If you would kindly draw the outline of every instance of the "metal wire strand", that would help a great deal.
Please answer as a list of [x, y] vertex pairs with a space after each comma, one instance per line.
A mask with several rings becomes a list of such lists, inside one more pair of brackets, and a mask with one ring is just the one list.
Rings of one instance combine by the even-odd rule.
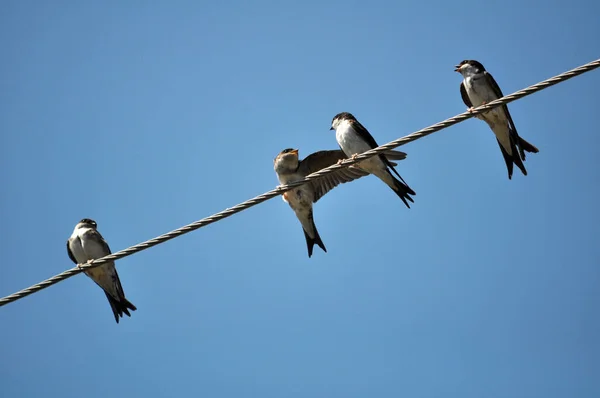
[[381, 153], [421, 138], [466, 120], [486, 111], [519, 99], [600, 67], [600, 59], [591, 62], [548, 79], [469, 111], [465, 112], [363, 153], [353, 159], [344, 160], [341, 164], [336, 164], [309, 175], [305, 178], [279, 187], [205, 218], [146, 241], [88, 263], [74, 267], [41, 282], [0, 299], [0, 307], [25, 297], [89, 269], [117, 260], [157, 245], [226, 218], [282, 194], [287, 191], [311, 181], [319, 179], [330, 173]]

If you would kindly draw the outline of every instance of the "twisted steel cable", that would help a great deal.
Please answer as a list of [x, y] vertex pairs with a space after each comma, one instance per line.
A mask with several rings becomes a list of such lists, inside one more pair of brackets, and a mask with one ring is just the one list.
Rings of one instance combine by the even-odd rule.
[[175, 238], [231, 216], [270, 199], [301, 185], [320, 178], [335, 171], [376, 155], [426, 136], [461, 122], [489, 110], [522, 98], [600, 67], [600, 58], [581, 66], [550, 78], [466, 112], [460, 114], [363, 153], [352, 159], [345, 160], [340, 164], [336, 164], [309, 175], [303, 179], [279, 187], [217, 213], [154, 238], [85, 264], [81, 264], [36, 284], [0, 299], [0, 307], [25, 297], [89, 269], [97, 267], [103, 264], [123, 258]]

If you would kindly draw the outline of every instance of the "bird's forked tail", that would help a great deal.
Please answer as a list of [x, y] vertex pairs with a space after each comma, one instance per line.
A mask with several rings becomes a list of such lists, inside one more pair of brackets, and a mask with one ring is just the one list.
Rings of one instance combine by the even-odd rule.
[[313, 232], [314, 238], [311, 238], [303, 226], [303, 230], [305, 237], [307, 245], [309, 258], [312, 256], [313, 250], [315, 243], [325, 252], [327, 252], [326, 248], [319, 234], [314, 222], [312, 209], [308, 215], [308, 220], [311, 225], [311, 228]]
[[123, 296], [119, 302], [109, 294], [105, 292], [107, 298], [111, 306], [116, 322], [119, 323], [119, 318], [125, 314], [130, 317], [131, 317], [129, 310], [136, 312], [137, 308]]

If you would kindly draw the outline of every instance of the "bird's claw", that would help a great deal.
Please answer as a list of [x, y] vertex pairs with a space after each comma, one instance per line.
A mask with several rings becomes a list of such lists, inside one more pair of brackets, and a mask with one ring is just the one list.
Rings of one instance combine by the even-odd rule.
[[82, 264], [77, 264], [78, 269], [79, 268], [83, 268], [84, 266], [92, 264], [92, 262], [95, 260], [91, 259], [86, 262]]
[[336, 164], [338, 165], [343, 164], [341, 163], [345, 160], [343, 159], [339, 159]]
[[351, 158], [352, 160], [356, 160], [356, 159], [359, 155], [360, 154], [356, 153], [352, 155]]

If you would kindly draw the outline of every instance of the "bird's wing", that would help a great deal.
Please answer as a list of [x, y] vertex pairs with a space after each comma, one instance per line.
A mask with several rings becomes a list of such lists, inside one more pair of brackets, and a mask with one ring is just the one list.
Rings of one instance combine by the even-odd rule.
[[393, 150], [386, 150], [388, 151], [384, 151], [384, 155], [390, 160], [402, 160], [406, 159], [407, 155], [407, 154], [401, 151]]
[[78, 264], [78, 263], [73, 254], [70, 248], [70, 240], [67, 240], [66, 244], [67, 248], [68, 255], [71, 260], [76, 264]]
[[393, 150], [389, 150], [384, 152], [384, 156], [388, 159], [389, 163], [393, 166], [397, 166], [397, 162], [392, 162], [392, 160], [396, 160], [397, 161], [406, 159], [407, 155], [406, 153], [399, 151]]
[[473, 105], [469, 97], [463, 81], [462, 81], [460, 85], [460, 90], [462, 99], [466, 106], [469, 108], [473, 107]]
[[88, 255], [91, 255], [96, 259], [103, 257], [107, 255], [112, 254], [108, 244], [97, 230], [90, 229], [85, 232], [85, 237], [96, 243], [98, 247], [95, 253], [88, 253]]
[[353, 128], [356, 132], [364, 141], [368, 143], [371, 148], [371, 149], [375, 148], [379, 146], [373, 137], [369, 132], [358, 120], [354, 120], [353, 122], [352, 120], [352, 126]]
[[[519, 143], [519, 137], [511, 115], [506, 104], [500, 107], [504, 112], [508, 120], [511, 138], [515, 143]], [[493, 77], [489, 72], [485, 71], [485, 76], [489, 84], [497, 98], [500, 98], [504, 96], [499, 86]], [[524, 155], [521, 156], [524, 157]]]
[[[351, 166], [350, 167], [342, 168], [319, 179], [311, 182], [314, 192], [314, 202], [316, 202], [324, 195], [339, 184], [349, 182], [370, 174], [361, 169]], [[301, 161], [298, 167], [298, 172], [303, 175], [307, 175], [313, 173], [337, 163], [340, 159], [346, 159], [344, 152], [340, 150], [327, 150], [313, 153]]]
[[[116, 269], [113, 263], [108, 263], [95, 269], [94, 275], [90, 275], [95, 282], [107, 293], [120, 302], [125, 297], [121, 283]], [[95, 259], [98, 259], [112, 253], [109, 246], [102, 236], [98, 231], [90, 229], [85, 233], [85, 237], [98, 245], [96, 247], [88, 245], [88, 250], [92, 250], [91, 256]]]
[[[375, 140], [365, 127], [356, 119], [352, 124], [357, 134], [367, 142], [372, 149], [379, 146]], [[386, 155], [380, 154], [379, 157], [387, 167], [389, 167], [400, 180], [406, 184], [394, 167], [396, 164], [390, 161]]]
[[489, 72], [485, 71], [484, 75], [487, 81], [492, 89], [494, 93], [497, 98], [500, 98], [504, 96], [499, 86], [493, 77]]

